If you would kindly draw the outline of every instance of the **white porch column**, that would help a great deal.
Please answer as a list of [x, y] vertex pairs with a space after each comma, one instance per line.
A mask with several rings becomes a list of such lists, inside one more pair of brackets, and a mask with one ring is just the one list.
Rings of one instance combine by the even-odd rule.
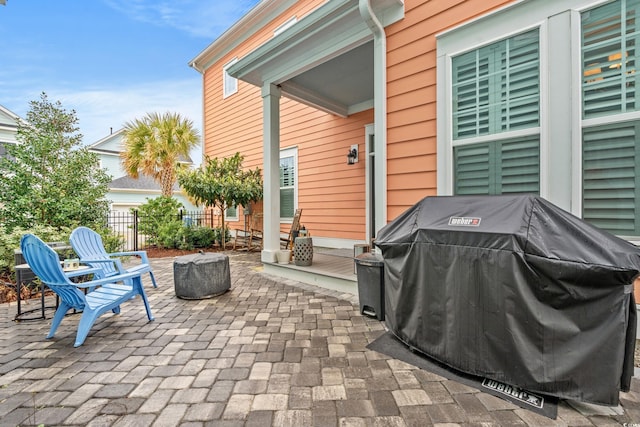
[[276, 262], [276, 252], [280, 249], [280, 196], [279, 173], [280, 125], [280, 114], [279, 103], [281, 95], [281, 90], [273, 84], [267, 84], [262, 87], [263, 109], [263, 160], [264, 192], [263, 203], [264, 207], [263, 220], [263, 250], [260, 257], [263, 262]]

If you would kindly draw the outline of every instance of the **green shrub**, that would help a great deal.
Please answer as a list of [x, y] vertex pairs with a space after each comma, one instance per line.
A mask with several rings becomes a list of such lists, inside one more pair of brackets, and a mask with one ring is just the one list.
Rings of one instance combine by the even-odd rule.
[[147, 202], [137, 208], [138, 212], [138, 232], [147, 236], [147, 242], [152, 245], [156, 244], [162, 247], [171, 247], [161, 242], [161, 240], [171, 239], [167, 234], [171, 234], [170, 230], [177, 230], [177, 228], [182, 226], [181, 222], [178, 218], [179, 210], [184, 207], [180, 202], [171, 197], [160, 196], [154, 199], [146, 198]]
[[27, 230], [20, 227], [15, 227], [9, 234], [3, 226], [0, 226], [0, 271], [5, 272], [13, 271], [14, 263], [14, 258], [15, 250], [20, 248], [20, 240], [23, 235], [27, 233], [31, 233], [37, 236], [46, 242], [62, 242], [68, 245], [68, 240], [71, 230], [67, 228], [59, 229], [54, 227], [42, 225], [37, 225], [32, 228]]
[[206, 227], [191, 227], [191, 240], [195, 248], [207, 248], [212, 246], [215, 242], [216, 230]]
[[171, 221], [158, 225], [157, 236], [155, 239], [155, 244], [162, 248], [175, 249], [181, 248], [184, 237], [183, 229], [185, 228], [180, 221]]
[[125, 243], [125, 239], [121, 236], [115, 233], [110, 228], [105, 227], [94, 230], [101, 235], [106, 252], [115, 252], [122, 251]]
[[174, 249], [191, 250], [195, 248], [207, 248], [213, 246], [217, 236], [219, 236], [219, 231], [207, 227], [193, 226], [188, 226], [175, 221], [164, 224], [159, 227], [157, 243], [159, 247], [169, 249]]
[[[222, 237], [221, 228], [219, 227], [214, 229], [215, 235], [215, 242], [221, 243], [222, 241]], [[231, 238], [231, 234], [229, 229], [227, 228], [229, 227], [225, 227], [225, 242], [229, 242]]]

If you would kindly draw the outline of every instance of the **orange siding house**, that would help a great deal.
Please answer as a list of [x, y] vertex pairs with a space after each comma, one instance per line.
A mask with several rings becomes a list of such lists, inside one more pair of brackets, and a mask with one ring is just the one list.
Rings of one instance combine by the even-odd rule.
[[[274, 262], [281, 232], [287, 231], [295, 208], [303, 208], [302, 223], [312, 234], [316, 246], [343, 248], [372, 241], [380, 228], [422, 198], [429, 195], [535, 193], [605, 229], [631, 240], [639, 240], [640, 228], [640, 97], [635, 55], [640, 38], [640, 0], [263, 0], [190, 62], [203, 76], [204, 154], [213, 158], [242, 153], [247, 167], [261, 166], [265, 180], [263, 262]], [[347, 154], [356, 147], [357, 161], [348, 165]]]

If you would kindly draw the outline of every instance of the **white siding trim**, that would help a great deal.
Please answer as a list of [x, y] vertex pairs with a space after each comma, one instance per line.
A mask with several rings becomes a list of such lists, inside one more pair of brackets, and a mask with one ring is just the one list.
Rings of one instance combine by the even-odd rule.
[[[573, 190], [571, 198], [572, 212], [576, 216], [581, 217], [582, 207], [582, 130], [581, 118], [582, 92], [581, 84], [575, 84], [572, 89], [572, 100], [573, 98], [571, 121], [571, 144], [573, 156], [571, 165], [572, 169], [572, 186]], [[572, 58], [581, 58], [581, 44], [580, 40], [581, 26], [581, 20], [580, 13], [576, 11], [572, 11], [571, 20], [571, 33], [574, 38], [571, 45], [571, 52]], [[578, 82], [582, 82], [582, 66], [581, 61], [576, 60], [572, 62], [571, 76], [573, 81]]]

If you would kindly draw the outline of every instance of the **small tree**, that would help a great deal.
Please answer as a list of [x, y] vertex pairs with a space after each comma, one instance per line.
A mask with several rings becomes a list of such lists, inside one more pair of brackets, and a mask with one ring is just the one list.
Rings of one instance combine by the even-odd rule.
[[199, 141], [199, 135], [192, 122], [177, 113], [166, 113], [161, 115], [157, 113], [149, 113], [144, 118], [135, 120], [124, 125], [124, 136], [123, 140], [125, 149], [121, 155], [123, 168], [131, 177], [136, 178], [142, 173], [152, 176], [161, 186], [162, 196], [171, 197], [176, 179], [176, 172], [180, 156], [188, 156], [190, 149], [197, 145]]
[[[204, 164], [198, 169], [192, 170], [183, 170], [178, 172], [178, 181], [183, 190], [199, 204], [219, 209], [221, 213], [222, 223], [222, 230], [226, 230], [224, 213], [227, 208], [240, 205], [246, 208], [251, 203], [262, 199], [263, 193], [263, 187], [260, 169], [248, 170], [242, 170], [243, 156], [237, 153], [231, 157], [220, 159], [207, 157]], [[222, 232], [222, 245], [225, 249], [225, 233]]]
[[0, 159], [0, 220], [10, 232], [15, 227], [31, 228], [36, 225], [46, 225], [58, 228], [73, 227], [80, 224], [95, 227], [103, 225], [109, 206], [105, 198], [111, 178], [99, 165], [98, 157], [81, 144], [82, 135], [78, 133], [77, 120], [74, 110], [64, 111], [60, 102], [51, 103], [43, 92], [40, 101], [31, 101], [25, 122], [18, 121], [17, 144], [7, 144], [7, 157]]

